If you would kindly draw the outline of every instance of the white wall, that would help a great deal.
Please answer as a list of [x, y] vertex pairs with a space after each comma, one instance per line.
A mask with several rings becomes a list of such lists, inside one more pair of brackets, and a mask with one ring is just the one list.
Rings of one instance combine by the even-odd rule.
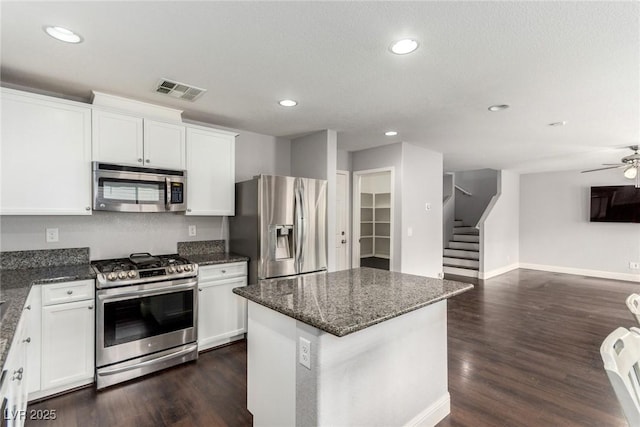
[[[401, 272], [437, 278], [442, 271], [443, 239], [443, 210], [442, 206], [443, 184], [443, 157], [441, 153], [436, 152], [407, 143], [402, 143], [402, 165], [401, 172], [403, 185], [402, 190], [402, 228], [401, 241], [402, 247]], [[430, 203], [430, 210], [426, 210], [426, 203]], [[411, 228], [412, 236], [407, 232]]]
[[627, 223], [593, 223], [589, 222], [590, 186], [629, 185], [630, 181], [623, 178], [620, 170], [610, 170], [584, 174], [575, 171], [521, 175], [520, 184], [520, 265], [524, 268], [532, 268], [586, 275], [640, 281], [640, 271], [629, 269], [629, 261], [640, 262], [640, 225]]
[[236, 138], [236, 149], [235, 153], [236, 159], [236, 182], [246, 181], [251, 179], [256, 175], [262, 174], [269, 175], [282, 175], [287, 176], [291, 174], [291, 165], [290, 156], [291, 142], [287, 139], [243, 131], [236, 131], [240, 134]]
[[454, 175], [450, 173], [443, 174], [443, 199], [443, 247], [446, 247], [448, 243], [453, 237], [453, 231], [455, 215], [455, 208], [456, 192], [454, 188]]
[[[153, 254], [162, 254], [177, 253], [177, 241], [213, 240], [222, 239], [226, 234], [223, 229], [221, 217], [188, 217], [182, 214], [164, 213], [141, 213], [95, 212], [90, 216], [0, 216], [0, 251], [9, 251], [89, 247], [91, 260], [126, 257], [135, 252], [149, 252]], [[45, 228], [59, 228], [59, 243], [45, 243]], [[188, 225], [196, 225], [198, 236], [188, 237]]]
[[352, 153], [352, 162], [353, 172], [375, 169], [390, 167], [394, 168], [394, 185], [393, 192], [394, 202], [393, 247], [393, 253], [390, 268], [393, 271], [401, 271], [401, 266], [400, 261], [402, 257], [401, 247], [402, 225], [402, 220], [401, 216], [402, 208], [402, 176], [401, 172], [402, 164], [402, 143], [398, 143], [357, 151]]
[[383, 172], [363, 176], [361, 180], [361, 192], [368, 193], [389, 193], [391, 190], [391, 181], [389, 172]]
[[350, 171], [352, 170], [352, 154], [344, 150], [337, 150], [337, 170]]
[[518, 267], [519, 255], [519, 226], [520, 204], [520, 175], [514, 172], [504, 170], [498, 172], [498, 194], [487, 213], [486, 217], [482, 219], [480, 224], [481, 246], [480, 278], [486, 279]]
[[454, 183], [473, 194], [468, 197], [457, 190], [455, 205], [455, 219], [463, 220], [465, 226], [476, 226], [478, 221], [482, 215], [492, 197], [497, 194], [497, 171], [492, 169], [477, 170], [457, 172], [454, 173]]
[[325, 130], [291, 140], [291, 175], [301, 177], [327, 180], [327, 265], [328, 271], [335, 271], [336, 265], [336, 188], [337, 153], [337, 133], [332, 130]]

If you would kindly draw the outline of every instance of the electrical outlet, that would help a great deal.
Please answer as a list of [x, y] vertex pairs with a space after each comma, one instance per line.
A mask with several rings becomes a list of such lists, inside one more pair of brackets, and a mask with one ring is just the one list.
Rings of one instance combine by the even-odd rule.
[[640, 268], [640, 262], [634, 262], [630, 261], [629, 264], [629, 268], [635, 270], [639, 270]]
[[304, 366], [308, 369], [311, 369], [311, 342], [303, 337], [299, 337], [299, 363]]
[[191, 236], [196, 236], [197, 234], [197, 232], [196, 225], [189, 225], [188, 230], [188, 235]]
[[47, 228], [46, 231], [46, 241], [47, 243], [58, 242], [59, 240], [59, 229], [57, 228]]
[[444, 273], [443, 272], [439, 272], [438, 274], [438, 278], [441, 279], [445, 278], [444, 277]]

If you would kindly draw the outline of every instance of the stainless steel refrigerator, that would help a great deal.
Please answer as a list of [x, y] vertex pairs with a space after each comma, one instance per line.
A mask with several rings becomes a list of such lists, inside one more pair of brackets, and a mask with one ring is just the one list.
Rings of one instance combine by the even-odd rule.
[[324, 270], [327, 268], [327, 239], [326, 232], [327, 202], [327, 181], [294, 177], [261, 175], [249, 181], [236, 183], [236, 205], [235, 216], [229, 218], [229, 231], [230, 251], [250, 257], [249, 268], [249, 283], [253, 284], [262, 279], [295, 275]]

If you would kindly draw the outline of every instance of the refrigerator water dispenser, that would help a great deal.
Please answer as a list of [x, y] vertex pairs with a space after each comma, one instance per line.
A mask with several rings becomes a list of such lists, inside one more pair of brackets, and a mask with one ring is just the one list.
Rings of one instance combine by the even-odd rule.
[[272, 247], [274, 250], [275, 260], [293, 259], [294, 250], [293, 243], [294, 245], [293, 234], [293, 225], [274, 225], [272, 230], [273, 230], [271, 242]]

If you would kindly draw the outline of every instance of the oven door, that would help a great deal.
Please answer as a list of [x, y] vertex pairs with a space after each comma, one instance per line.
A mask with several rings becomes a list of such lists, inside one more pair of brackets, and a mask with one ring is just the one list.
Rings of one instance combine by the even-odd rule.
[[164, 350], [197, 341], [197, 277], [179, 280], [158, 282], [141, 285], [98, 290], [96, 294], [97, 298], [96, 341], [96, 365], [100, 367]]

